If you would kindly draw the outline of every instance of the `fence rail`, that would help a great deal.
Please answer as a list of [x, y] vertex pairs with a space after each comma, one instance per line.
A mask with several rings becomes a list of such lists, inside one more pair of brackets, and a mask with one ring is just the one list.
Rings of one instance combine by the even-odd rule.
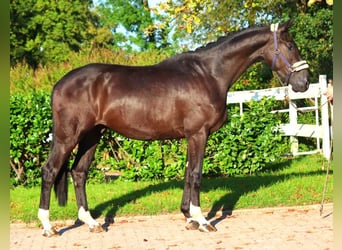
[[[326, 75], [319, 75], [319, 83], [312, 83], [306, 92], [293, 92], [291, 87], [283, 87], [264, 89], [260, 90], [242, 91], [228, 92], [227, 99], [227, 104], [231, 104], [235, 103], [240, 105], [240, 114], [243, 114], [243, 103], [253, 100], [258, 101], [265, 97], [273, 96], [277, 100], [288, 100], [288, 108], [286, 109], [274, 111], [272, 112], [288, 112], [290, 120], [288, 124], [282, 124], [280, 127], [285, 136], [290, 136], [291, 148], [291, 154], [295, 155], [310, 154], [320, 152], [324, 155], [325, 158], [329, 159], [331, 154], [331, 146], [332, 130], [329, 124], [329, 106], [327, 98], [323, 93], [327, 90], [327, 82]], [[298, 137], [305, 137], [316, 138], [316, 150], [303, 152], [299, 152], [298, 141]], [[315, 112], [315, 124], [298, 124], [297, 120], [298, 112], [311, 112]], [[314, 99], [314, 106], [301, 107], [297, 108], [295, 100], [302, 99], [309, 99], [307, 98]]]

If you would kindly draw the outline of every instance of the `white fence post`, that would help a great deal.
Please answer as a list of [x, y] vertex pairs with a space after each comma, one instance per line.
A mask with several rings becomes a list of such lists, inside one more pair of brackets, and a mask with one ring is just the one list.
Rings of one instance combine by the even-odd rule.
[[[295, 105], [291, 99], [289, 99], [289, 119], [290, 119], [289, 123], [291, 127], [296, 127], [297, 123], [297, 111], [294, 105]], [[291, 153], [294, 155], [296, 155], [298, 152], [299, 147], [298, 144], [298, 138], [295, 136], [290, 136]]]
[[[276, 100], [283, 100], [287, 99], [289, 103], [288, 109], [273, 111], [271, 113], [280, 112], [288, 112], [290, 120], [288, 124], [281, 124], [279, 128], [283, 131], [285, 136], [290, 136], [291, 152], [294, 155], [305, 155], [319, 152], [322, 153], [325, 158], [330, 159], [331, 153], [331, 145], [332, 131], [329, 124], [329, 104], [326, 96], [322, 94], [327, 90], [327, 80], [325, 75], [320, 75], [319, 79], [319, 83], [311, 83], [309, 89], [305, 92], [294, 92], [287, 87], [282, 87], [259, 90], [253, 90], [230, 92], [227, 93], [227, 104], [232, 103], [238, 103], [240, 106], [240, 116], [243, 111], [243, 103], [253, 100], [260, 100], [265, 96], [272, 96], [276, 98]], [[303, 137], [316, 138], [317, 149], [304, 152], [299, 152], [298, 141], [298, 137]], [[299, 124], [297, 120], [298, 111], [310, 112], [315, 111], [315, 124]], [[315, 105], [297, 108], [294, 100], [302, 99], [306, 99], [309, 98], [315, 98]], [[322, 139], [322, 148], [320, 145]]]
[[330, 133], [329, 116], [328, 101], [327, 97], [323, 94], [326, 91], [327, 87], [327, 82], [326, 75], [320, 75], [319, 77], [319, 81], [321, 92], [321, 121], [323, 132], [323, 139], [322, 146], [323, 154], [326, 159], [330, 159], [331, 152], [330, 141]]

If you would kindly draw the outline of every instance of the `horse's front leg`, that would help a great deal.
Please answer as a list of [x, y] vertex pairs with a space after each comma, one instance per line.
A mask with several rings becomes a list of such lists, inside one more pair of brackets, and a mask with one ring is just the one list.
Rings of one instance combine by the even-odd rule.
[[200, 204], [200, 189], [202, 174], [202, 167], [205, 148], [208, 136], [206, 132], [202, 132], [188, 138], [187, 162], [185, 174], [185, 180], [182, 201], [181, 210], [187, 219], [187, 223], [186, 228], [190, 230], [195, 230], [199, 229], [200, 231], [205, 232], [216, 231], [216, 228], [209, 223], [203, 215], [201, 211]]

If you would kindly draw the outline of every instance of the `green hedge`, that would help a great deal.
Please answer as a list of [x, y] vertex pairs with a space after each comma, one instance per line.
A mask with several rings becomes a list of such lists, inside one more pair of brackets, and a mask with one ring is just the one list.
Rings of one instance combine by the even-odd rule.
[[[277, 160], [281, 154], [288, 146], [276, 128], [281, 120], [274, 114], [270, 114], [275, 101], [271, 99], [264, 99], [259, 102], [250, 102], [245, 105], [244, 115], [240, 116], [237, 107], [232, 105], [229, 109], [229, 121], [218, 131], [211, 135], [207, 144], [206, 154], [203, 167], [203, 173], [207, 176], [228, 176], [252, 174], [265, 170], [269, 163]], [[151, 142], [126, 139], [108, 130], [99, 144], [95, 156], [95, 160], [91, 169], [89, 177], [90, 181], [103, 181], [105, 171], [118, 171], [122, 173], [121, 178], [127, 180], [150, 180], [154, 179], [167, 180], [183, 178], [186, 155], [186, 140], [153, 141]], [[11, 128], [10, 143], [10, 162], [11, 172], [10, 177], [12, 186], [21, 185], [30, 186], [39, 185], [41, 181], [40, 174], [41, 167], [47, 159], [50, 147], [50, 141], [52, 125], [50, 103], [50, 94], [42, 91], [37, 92], [12, 94], [10, 98], [10, 124]]]
[[49, 150], [49, 133], [51, 132], [52, 122], [52, 117], [50, 105], [50, 96], [43, 92], [33, 92], [24, 95], [22, 94], [15, 94], [10, 96], [10, 167], [11, 165], [10, 180], [12, 185], [18, 185], [20, 184], [30, 186], [40, 184], [41, 180], [40, 175], [40, 168], [41, 166], [47, 158]]

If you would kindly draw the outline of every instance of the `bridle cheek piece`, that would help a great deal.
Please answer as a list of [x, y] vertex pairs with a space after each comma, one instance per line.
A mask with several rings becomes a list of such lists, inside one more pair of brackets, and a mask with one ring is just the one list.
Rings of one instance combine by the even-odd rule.
[[286, 86], [287, 85], [289, 84], [289, 80], [292, 74], [292, 73], [300, 71], [309, 68], [309, 66], [306, 61], [307, 60], [303, 60], [293, 63], [292, 66], [289, 62], [279, 49], [278, 46], [277, 32], [278, 28], [278, 23], [274, 24], [271, 24], [270, 29], [273, 33], [275, 50], [274, 56], [272, 62], [272, 70], [274, 70], [276, 62], [278, 58], [279, 57], [286, 65], [289, 71], [285, 79]]

